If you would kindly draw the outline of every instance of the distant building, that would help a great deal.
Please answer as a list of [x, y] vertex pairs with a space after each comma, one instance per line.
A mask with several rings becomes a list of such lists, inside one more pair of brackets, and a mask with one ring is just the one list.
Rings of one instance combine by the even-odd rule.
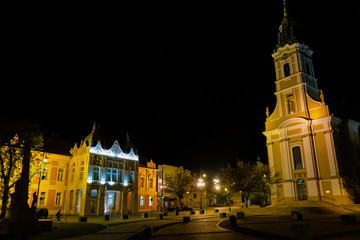
[[267, 109], [264, 135], [266, 136], [269, 165], [272, 175], [275, 181], [272, 187], [271, 199], [273, 204], [277, 202], [288, 202], [308, 200], [329, 202], [333, 204], [351, 204], [353, 200], [344, 186], [344, 175], [341, 167], [347, 161], [360, 161], [359, 154], [355, 152], [351, 156], [345, 157], [345, 153], [349, 152], [350, 146], [354, 149], [359, 149], [359, 133], [360, 123], [355, 121], [344, 121], [330, 113], [323, 92], [319, 90], [312, 63], [312, 50], [306, 45], [298, 41], [294, 32], [294, 23], [287, 11], [285, 2], [284, 7], [284, 16], [279, 29], [277, 50], [271, 55], [274, 59], [276, 76], [276, 92], [277, 104], [272, 113]]
[[157, 211], [158, 207], [157, 203], [158, 201], [157, 190], [157, 186], [158, 170], [155, 163], [152, 160], [148, 161], [141, 156], [140, 163], [138, 173], [138, 211]]
[[159, 197], [158, 208], [159, 210], [163, 210], [168, 208], [170, 207], [174, 207], [178, 205], [177, 199], [165, 192], [166, 187], [166, 183], [164, 179], [167, 174], [170, 174], [178, 167], [164, 164], [162, 165], [158, 165], [158, 171], [159, 169], [158, 176], [158, 199]]

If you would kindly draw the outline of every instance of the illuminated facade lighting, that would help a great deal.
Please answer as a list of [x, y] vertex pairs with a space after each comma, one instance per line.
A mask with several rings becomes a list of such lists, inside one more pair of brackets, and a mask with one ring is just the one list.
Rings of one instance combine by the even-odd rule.
[[137, 161], [139, 160], [139, 156], [135, 154], [133, 149], [131, 149], [129, 153], [124, 153], [121, 149], [119, 144], [117, 140], [116, 140], [113, 145], [110, 149], [103, 149], [101, 145], [100, 141], [98, 141], [95, 147], [90, 147], [90, 153], [100, 155], [111, 157], [124, 159], [129, 160]]

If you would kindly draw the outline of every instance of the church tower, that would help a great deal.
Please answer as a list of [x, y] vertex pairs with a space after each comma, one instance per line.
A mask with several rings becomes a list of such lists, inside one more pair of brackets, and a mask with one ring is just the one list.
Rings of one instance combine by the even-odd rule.
[[284, 15], [279, 29], [277, 46], [272, 56], [274, 60], [276, 76], [276, 90], [275, 94], [277, 101], [276, 106], [271, 115], [267, 107], [264, 134], [267, 140], [268, 157], [270, 170], [275, 182], [272, 186], [272, 204], [280, 201], [284, 203], [288, 202], [308, 200], [329, 202], [335, 204], [345, 204], [351, 202], [343, 186], [338, 167], [333, 136], [332, 119], [325, 101], [323, 92], [318, 87], [317, 80], [314, 73], [312, 58], [313, 51], [305, 44], [298, 41], [295, 35], [294, 23], [288, 12], [286, 3], [284, 0]]

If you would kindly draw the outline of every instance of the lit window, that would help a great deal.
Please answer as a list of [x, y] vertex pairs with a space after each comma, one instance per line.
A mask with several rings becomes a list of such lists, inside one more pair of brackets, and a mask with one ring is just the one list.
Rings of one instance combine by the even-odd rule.
[[93, 176], [93, 180], [99, 180], [99, 176], [100, 168], [98, 167], [94, 167]]
[[73, 166], [72, 170], [71, 181], [74, 181], [75, 169]]
[[63, 170], [63, 168], [59, 168], [58, 171], [57, 181], [63, 181], [64, 168]]
[[55, 205], [60, 205], [61, 203], [61, 193], [59, 192], [57, 193], [56, 194]]
[[151, 197], [149, 197], [149, 206], [152, 206], [153, 198]]
[[40, 198], [39, 205], [43, 206], [45, 202], [45, 195], [46, 193], [45, 192], [41, 192], [40, 194]]
[[144, 206], [144, 196], [141, 196], [140, 199], [140, 206]]
[[294, 167], [296, 169], [302, 169], [303, 167], [302, 161], [301, 150], [300, 146], [296, 146], [292, 148], [293, 155]]
[[140, 187], [143, 188], [144, 186], [144, 177], [141, 177], [140, 180]]
[[107, 168], [106, 173], [106, 181], [111, 181], [111, 169], [109, 168]]
[[112, 181], [115, 182], [117, 181], [117, 171], [118, 170], [114, 169], [112, 171]]
[[80, 173], [79, 180], [82, 180], [83, 179], [84, 171], [84, 167], [81, 167], [80, 169]]
[[150, 178], [149, 181], [149, 188], [153, 188], [153, 178]]

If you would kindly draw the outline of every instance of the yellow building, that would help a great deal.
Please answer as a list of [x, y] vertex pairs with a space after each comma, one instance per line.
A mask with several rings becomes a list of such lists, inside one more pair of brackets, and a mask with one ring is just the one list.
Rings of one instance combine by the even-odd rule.
[[156, 211], [157, 209], [157, 186], [158, 168], [157, 170], [156, 165], [151, 159], [150, 162], [146, 162], [144, 165], [140, 164], [138, 172], [138, 211]]
[[[266, 136], [269, 166], [275, 182], [272, 186], [272, 203], [303, 200], [324, 201], [336, 204], [346, 204], [353, 203], [344, 187], [343, 180], [339, 170], [339, 164], [341, 153], [341, 146], [335, 144], [333, 131], [345, 133], [339, 128], [341, 120], [330, 114], [322, 91], [318, 89], [317, 79], [315, 78], [312, 61], [312, 50], [306, 45], [297, 41], [294, 32], [293, 22], [287, 12], [285, 4], [284, 9], [284, 17], [279, 29], [277, 50], [271, 55], [274, 59], [276, 76], [276, 106], [272, 113], [267, 109], [264, 135]], [[355, 129], [359, 129], [360, 124], [354, 121]], [[355, 136], [359, 143], [359, 135]]]
[[33, 201], [32, 194], [35, 192], [40, 192], [38, 199], [38, 208], [47, 208], [50, 214], [54, 214], [61, 209], [63, 214], [83, 215], [102, 215], [110, 212], [120, 214], [136, 213], [138, 208], [137, 197], [138, 155], [134, 153], [133, 146], [128, 138], [125, 148], [125, 152], [121, 149], [117, 140], [112, 140], [94, 126], [92, 131], [79, 145], [75, 144], [72, 148], [67, 144], [64, 146], [63, 141], [53, 139], [52, 144], [58, 147], [45, 148], [42, 154], [43, 158], [36, 160], [36, 165], [38, 165], [43, 176], [39, 186], [38, 181], [39, 177], [35, 176], [32, 180], [31, 193], [29, 200], [29, 205]]

